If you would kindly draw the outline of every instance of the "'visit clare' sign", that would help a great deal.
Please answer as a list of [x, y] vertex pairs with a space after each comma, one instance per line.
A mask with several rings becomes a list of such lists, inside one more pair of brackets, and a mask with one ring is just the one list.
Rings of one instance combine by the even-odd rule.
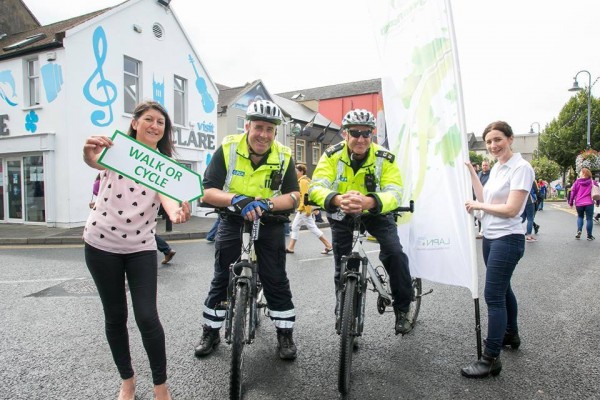
[[127, 177], [153, 190], [179, 201], [192, 201], [201, 197], [203, 193], [200, 175], [121, 132], [116, 130], [112, 137], [113, 147], [105, 149], [98, 161], [98, 163]]

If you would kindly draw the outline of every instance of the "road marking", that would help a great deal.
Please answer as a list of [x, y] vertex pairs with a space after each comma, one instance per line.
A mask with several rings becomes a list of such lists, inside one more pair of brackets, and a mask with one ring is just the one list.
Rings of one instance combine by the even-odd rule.
[[0, 281], [0, 284], [11, 284], [30, 283], [36, 283], [49, 282], [60, 281], [79, 280], [83, 280], [88, 278], [73, 278], [69, 277], [67, 278], [54, 278], [40, 279], [24, 280], [2, 281]]
[[[316, 258], [312, 258], [297, 260], [298, 263], [310, 262], [322, 260], [327, 259], [326, 257], [320, 257]], [[369, 251], [364, 252], [367, 254], [373, 253], [377, 253], [380, 251], [378, 250], [373, 250]]]
[[573, 215], [577, 215], [577, 211], [575, 209], [571, 208], [567, 208], [560, 206], [559, 206], [552, 204], [552, 207], [557, 210], [565, 212]]

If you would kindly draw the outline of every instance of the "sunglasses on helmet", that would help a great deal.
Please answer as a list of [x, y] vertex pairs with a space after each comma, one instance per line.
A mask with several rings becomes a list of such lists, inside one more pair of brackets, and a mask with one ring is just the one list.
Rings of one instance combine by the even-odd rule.
[[348, 133], [354, 138], [358, 138], [362, 136], [364, 138], [370, 138], [373, 132], [370, 130], [350, 130], [349, 128]]

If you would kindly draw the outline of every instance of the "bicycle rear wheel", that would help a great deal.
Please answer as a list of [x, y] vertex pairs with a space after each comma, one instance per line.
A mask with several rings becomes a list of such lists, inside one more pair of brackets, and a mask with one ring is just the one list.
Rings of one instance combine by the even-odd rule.
[[243, 352], [246, 341], [246, 334], [248, 289], [247, 284], [238, 284], [236, 288], [236, 294], [231, 336], [232, 336], [232, 349], [230, 375], [230, 399], [235, 400], [242, 399], [243, 357]]
[[356, 326], [356, 312], [358, 296], [356, 279], [349, 278], [346, 282], [346, 286], [343, 295], [341, 314], [340, 347], [338, 374], [338, 388], [339, 392], [345, 395], [349, 392], [350, 386], [351, 367]]
[[407, 313], [407, 318], [413, 328], [415, 326], [419, 312], [421, 303], [422, 287], [422, 283], [420, 278], [413, 278], [411, 282], [412, 292], [411, 298], [412, 297], [408, 312]]

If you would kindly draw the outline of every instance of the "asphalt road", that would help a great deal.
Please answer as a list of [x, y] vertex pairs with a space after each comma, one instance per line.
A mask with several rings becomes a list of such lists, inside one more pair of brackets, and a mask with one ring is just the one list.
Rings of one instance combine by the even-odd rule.
[[[507, 350], [502, 353], [503, 370], [499, 377], [476, 381], [461, 377], [460, 368], [476, 358], [473, 299], [467, 289], [425, 282], [423, 288], [435, 290], [423, 299], [418, 325], [412, 333], [404, 337], [393, 335], [393, 312], [380, 316], [376, 311], [374, 294], [368, 297], [364, 336], [354, 357], [351, 399], [600, 399], [600, 311], [598, 295], [600, 284], [600, 238], [593, 242], [575, 240], [575, 217], [567, 211], [548, 203], [535, 219], [541, 226], [538, 243], [527, 243], [526, 253], [513, 278], [513, 287], [519, 299], [522, 346], [518, 351]], [[104, 336], [101, 304], [83, 260], [83, 247], [77, 246], [0, 247], [0, 399], [115, 399], [118, 393], [119, 379]], [[295, 362], [283, 362], [277, 358], [275, 328], [266, 318], [246, 356], [246, 399], [338, 399], [337, 385], [338, 337], [334, 332], [333, 257], [320, 255], [322, 244], [308, 232], [302, 231], [294, 255], [288, 255], [288, 270], [298, 317], [295, 332], [299, 355]], [[228, 397], [229, 346], [222, 343], [214, 354], [203, 360], [193, 357], [193, 347], [201, 335], [201, 308], [212, 274], [213, 245], [203, 240], [171, 243], [177, 254], [169, 267], [159, 266], [159, 311], [167, 339], [169, 383], [174, 399], [224, 399]], [[138, 399], [153, 399], [149, 367], [131, 311], [130, 338], [138, 382]], [[486, 307], [481, 299], [483, 337], [487, 328]], [[479, 253], [481, 294], [484, 269]], [[369, 243], [368, 248], [376, 255], [376, 246]]]

